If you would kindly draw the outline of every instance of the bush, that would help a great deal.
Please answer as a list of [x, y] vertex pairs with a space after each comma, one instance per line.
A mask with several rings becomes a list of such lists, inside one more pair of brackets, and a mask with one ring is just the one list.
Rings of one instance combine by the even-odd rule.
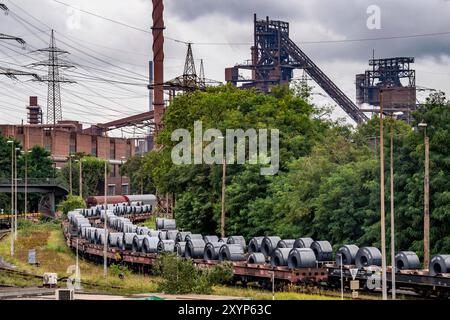
[[86, 204], [84, 200], [79, 196], [69, 195], [65, 200], [60, 203], [58, 207], [62, 211], [64, 215], [67, 215], [69, 211], [71, 211], [80, 208], [86, 208]]
[[232, 264], [231, 262], [225, 262], [216, 265], [212, 268], [208, 270], [208, 278], [211, 285], [220, 284], [224, 284], [230, 282], [233, 278], [234, 276]]
[[111, 264], [109, 268], [109, 273], [114, 276], [120, 277], [120, 275], [125, 276], [129, 275], [130, 273], [130, 271], [126, 265], [116, 264]]
[[159, 285], [158, 290], [171, 294], [186, 294], [190, 293], [203, 294], [210, 294], [212, 291], [212, 286], [215, 284], [222, 283], [230, 280], [233, 276], [233, 272], [230, 264], [221, 264], [209, 269], [204, 269], [196, 267], [192, 260], [181, 258], [172, 253], [168, 254], [164, 254], [159, 257], [155, 266], [155, 272], [163, 278], [163, 280]]

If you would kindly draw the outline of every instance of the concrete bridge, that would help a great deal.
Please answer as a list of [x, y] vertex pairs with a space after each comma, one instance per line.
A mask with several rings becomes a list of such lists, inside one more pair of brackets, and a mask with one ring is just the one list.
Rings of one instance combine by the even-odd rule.
[[[55, 197], [63, 197], [69, 193], [68, 189], [55, 179], [51, 178], [41, 178], [39, 179], [28, 179], [26, 185], [27, 193], [38, 193], [42, 195], [40, 200], [38, 209], [41, 214], [53, 217], [55, 212]], [[0, 179], [0, 193], [11, 193], [11, 179]], [[17, 193], [25, 193], [25, 181], [22, 179], [18, 179], [17, 188]]]

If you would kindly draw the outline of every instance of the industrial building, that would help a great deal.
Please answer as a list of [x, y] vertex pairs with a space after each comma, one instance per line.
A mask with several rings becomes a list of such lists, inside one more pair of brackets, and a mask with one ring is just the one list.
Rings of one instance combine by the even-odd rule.
[[42, 113], [41, 108], [38, 104], [37, 97], [30, 97], [30, 103], [28, 107], [28, 124], [0, 124], [0, 135], [8, 137], [12, 137], [20, 141], [24, 149], [28, 150], [37, 145], [44, 148], [50, 152], [56, 168], [61, 168], [66, 165], [71, 154], [81, 153], [108, 160], [112, 168], [108, 181], [108, 194], [113, 195], [128, 194], [130, 191], [130, 178], [120, 175], [120, 166], [136, 153], [135, 140], [122, 138], [108, 137], [95, 132], [91, 128], [83, 129], [82, 124], [76, 121], [61, 120], [56, 124], [42, 124]]

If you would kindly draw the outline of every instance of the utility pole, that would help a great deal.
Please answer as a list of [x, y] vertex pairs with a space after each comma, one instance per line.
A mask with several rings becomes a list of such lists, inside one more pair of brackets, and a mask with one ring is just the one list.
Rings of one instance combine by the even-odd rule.
[[[390, 129], [390, 194], [391, 228], [391, 265], [392, 299], [395, 300], [396, 298], [396, 294], [395, 273], [396, 269], [395, 260], [395, 226], [394, 221], [395, 217], [394, 210], [394, 158], [393, 154], [394, 150], [394, 123], [392, 123]], [[394, 120], [394, 117], [391, 118]]]
[[424, 180], [424, 260], [423, 264], [424, 268], [428, 268], [429, 264], [429, 247], [430, 249], [429, 240], [429, 228], [430, 222], [429, 224], [430, 219], [429, 214], [429, 139], [427, 135], [426, 128], [427, 130], [427, 124], [423, 122], [418, 124], [419, 127], [424, 129], [424, 137], [425, 157]]
[[108, 240], [107, 233], [107, 186], [107, 162], [105, 159], [104, 172], [104, 247], [103, 251], [104, 259], [104, 276], [106, 279], [107, 275], [107, 244]]
[[386, 265], [386, 250], [385, 227], [385, 208], [384, 179], [384, 149], [383, 126], [383, 92], [380, 88], [380, 198], [381, 228], [381, 240], [382, 262], [382, 296], [383, 300], [387, 300], [387, 288]]
[[[225, 187], [226, 179], [226, 160], [225, 153], [223, 153], [222, 156], [222, 185], [221, 206], [221, 238], [225, 238], [225, 191], [226, 185]], [[225, 138], [223, 136], [218, 138], [225, 142]], [[224, 150], [224, 148], [221, 149]]]
[[10, 212], [11, 217], [10, 226], [11, 230], [11, 234], [10, 251], [11, 256], [14, 256], [14, 214], [13, 216], [14, 208], [14, 141], [12, 140], [8, 140], [7, 143], [12, 145], [11, 146], [11, 214]]

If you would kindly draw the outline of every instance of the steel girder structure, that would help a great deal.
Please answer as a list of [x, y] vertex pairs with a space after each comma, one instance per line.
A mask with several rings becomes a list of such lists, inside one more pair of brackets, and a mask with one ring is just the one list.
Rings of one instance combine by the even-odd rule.
[[252, 79], [243, 79], [239, 77], [238, 72], [235, 72], [232, 79], [228, 78], [227, 80], [232, 83], [243, 82], [243, 87], [255, 87], [264, 92], [270, 92], [271, 86], [290, 82], [293, 77], [293, 69], [304, 69], [309, 76], [352, 118], [356, 123], [367, 122], [368, 118], [333, 82], [293, 41], [289, 38], [289, 23], [282, 21], [271, 20], [267, 16], [265, 20], [258, 20], [255, 13], [254, 18], [254, 45], [252, 48], [252, 59], [250, 64], [243, 64], [233, 67], [233, 69], [246, 69], [252, 71]]

